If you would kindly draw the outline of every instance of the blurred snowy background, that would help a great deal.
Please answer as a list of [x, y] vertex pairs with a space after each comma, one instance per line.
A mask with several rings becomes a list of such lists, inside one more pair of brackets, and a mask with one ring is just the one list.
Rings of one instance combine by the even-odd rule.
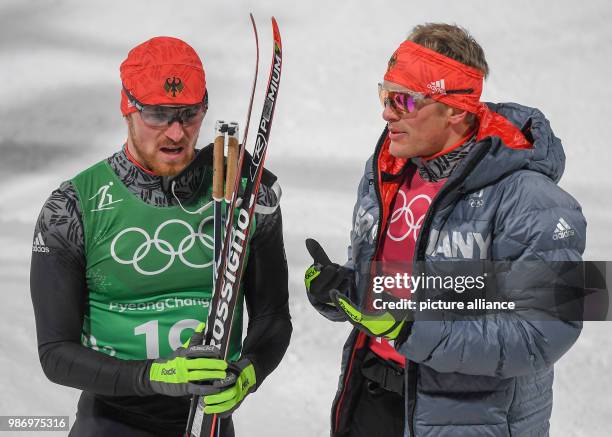
[[[564, 143], [568, 164], [561, 185], [580, 201], [589, 224], [586, 259], [610, 260], [612, 206], [610, 201], [612, 160], [606, 130], [610, 125], [612, 90], [608, 85], [612, 55], [612, 5], [608, 0], [518, 1], [317, 1], [302, 2], [260, 1], [206, 2], [202, 1], [29, 1], [3, 0], [0, 4], [0, 172], [0, 276], [3, 300], [0, 310], [0, 415], [70, 415], [73, 421], [79, 391], [47, 382], [38, 362], [28, 279], [33, 227], [42, 203], [59, 183], [118, 149], [127, 136], [119, 110], [119, 66], [130, 48], [155, 35], [172, 35], [188, 41], [203, 57], [210, 94], [210, 109], [201, 132], [201, 145], [211, 140], [215, 119], [244, 121], [254, 56], [248, 12], [253, 10], [259, 26], [262, 57], [262, 82], [266, 81], [271, 45], [269, 15], [277, 16], [283, 39], [285, 66], [267, 164], [278, 176], [285, 192], [282, 202], [287, 253], [290, 266], [294, 337], [283, 363], [254, 396], [248, 398], [235, 416], [238, 436], [323, 436], [328, 434], [330, 404], [336, 388], [341, 347], [349, 328], [321, 319], [305, 300], [302, 277], [310, 260], [302, 244], [307, 235], [319, 239], [333, 259], [344, 260], [356, 185], [383, 126], [376, 88], [390, 55], [416, 23], [446, 21], [467, 27], [484, 47], [491, 70], [483, 98], [492, 101], [512, 101], [541, 108]], [[578, 342], [557, 366], [551, 436], [608, 436], [612, 406], [612, 324], [588, 322]], [[256, 103], [253, 115], [258, 118], [262, 107]]]

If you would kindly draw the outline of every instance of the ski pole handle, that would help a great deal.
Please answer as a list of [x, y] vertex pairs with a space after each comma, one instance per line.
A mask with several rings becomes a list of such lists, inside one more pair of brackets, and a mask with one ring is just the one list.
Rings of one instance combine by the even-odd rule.
[[228, 151], [227, 166], [225, 188], [225, 200], [228, 204], [232, 199], [235, 183], [237, 171], [239, 155], [238, 130], [238, 124], [234, 122], [228, 126]]
[[215, 135], [213, 153], [213, 173], [212, 196], [214, 201], [221, 201], [223, 197], [224, 169], [224, 154], [225, 132], [227, 129], [227, 125], [224, 121], [218, 120], [215, 126]]

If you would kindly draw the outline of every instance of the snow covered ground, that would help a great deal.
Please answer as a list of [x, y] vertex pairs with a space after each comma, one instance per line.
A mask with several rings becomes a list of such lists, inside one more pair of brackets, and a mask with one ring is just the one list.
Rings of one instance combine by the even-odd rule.
[[[608, 85], [612, 55], [612, 6], [607, 0], [575, 1], [389, 1], [365, 2], [344, 0], [299, 2], [256, 1], [210, 2], [113, 1], [109, 2], [6, 0], [0, 3], [0, 168], [3, 178], [0, 188], [0, 282], [4, 298], [0, 313], [0, 414], [74, 415], [78, 391], [47, 382], [38, 363], [28, 275], [33, 226], [41, 206], [50, 191], [79, 170], [115, 151], [125, 139], [125, 126], [120, 116], [118, 67], [131, 47], [155, 35], [173, 35], [187, 40], [203, 56], [212, 105], [202, 130], [202, 143], [211, 140], [214, 119], [244, 120], [253, 60], [253, 44], [247, 12], [253, 11], [259, 23], [263, 65], [267, 67], [271, 43], [268, 16], [277, 16], [283, 37], [285, 66], [267, 166], [279, 176], [284, 189], [283, 208], [287, 253], [290, 265], [294, 335], [286, 358], [257, 394], [248, 398], [235, 417], [239, 435], [296, 436], [322, 436], [328, 433], [329, 407], [336, 387], [341, 346], [349, 328], [322, 320], [306, 302], [301, 277], [310, 261], [302, 242], [309, 235], [321, 240], [333, 259], [342, 260], [348, 236], [354, 192], [364, 163], [382, 128], [376, 85], [384, 73], [387, 59], [415, 23], [445, 21], [468, 27], [484, 48], [492, 71], [483, 98], [493, 101], [515, 101], [542, 109], [565, 146], [567, 165], [561, 185], [580, 201], [589, 224], [586, 259], [610, 259], [612, 206], [610, 200], [612, 163], [605, 131], [610, 125], [612, 90]], [[578, 342], [557, 366], [551, 436], [609, 436], [611, 401], [612, 324], [588, 322]]]

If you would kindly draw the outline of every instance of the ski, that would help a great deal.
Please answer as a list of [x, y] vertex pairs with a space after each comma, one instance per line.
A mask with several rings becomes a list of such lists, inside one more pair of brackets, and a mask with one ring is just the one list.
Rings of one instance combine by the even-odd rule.
[[[251, 155], [246, 153], [246, 139], [255, 86], [254, 82], [242, 147], [240, 151], [238, 165], [239, 171], [235, 179], [232, 197], [227, 214], [225, 233], [213, 296], [210, 303], [204, 337], [204, 344], [218, 347], [221, 358], [227, 359], [231, 335], [233, 315], [239, 293], [245, 258], [257, 196], [259, 189], [280, 82], [282, 63], [282, 46], [280, 34], [276, 20], [272, 16], [273, 44], [273, 53], [268, 83], [254, 147]], [[218, 437], [220, 420], [217, 415], [204, 415], [203, 410], [203, 397], [193, 398], [186, 433], [187, 437]], [[254, 20], [251, 14], [251, 19], [257, 42], [257, 32]], [[245, 186], [241, 187], [241, 178], [246, 178]]]

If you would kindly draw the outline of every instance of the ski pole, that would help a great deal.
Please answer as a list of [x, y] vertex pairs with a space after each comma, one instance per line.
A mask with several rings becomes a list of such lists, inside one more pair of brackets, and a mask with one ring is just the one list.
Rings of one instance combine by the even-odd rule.
[[223, 227], [222, 220], [222, 203], [224, 195], [224, 159], [225, 137], [228, 126], [224, 121], [218, 120], [215, 125], [215, 135], [213, 153], [213, 186], [212, 195], [214, 202], [214, 232], [213, 279], [213, 290], [215, 285], [223, 238], [222, 231]]
[[239, 134], [238, 123], [233, 122], [228, 125], [228, 144], [227, 165], [225, 189], [225, 200], [226, 204], [230, 203], [232, 199], [234, 185], [235, 183], [238, 164], [239, 152], [239, 147], [238, 140]]

